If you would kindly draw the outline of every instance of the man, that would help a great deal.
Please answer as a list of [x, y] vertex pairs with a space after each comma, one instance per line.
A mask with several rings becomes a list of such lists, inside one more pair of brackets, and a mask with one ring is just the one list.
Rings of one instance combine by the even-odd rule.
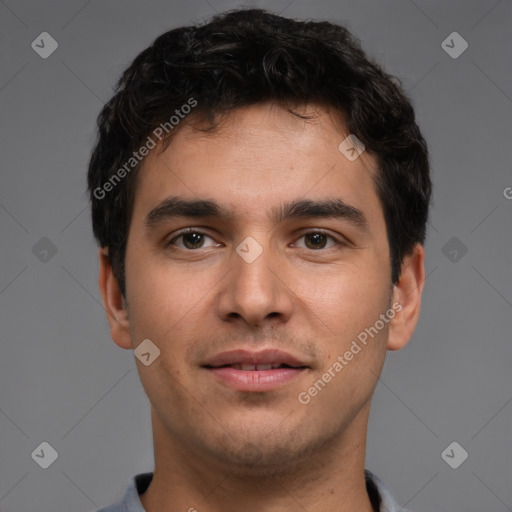
[[162, 35], [136, 58], [120, 79], [117, 91], [98, 117], [99, 137], [91, 159], [88, 177], [94, 232], [100, 246], [100, 286], [112, 337], [117, 346], [134, 351], [142, 384], [151, 403], [155, 464], [154, 472], [134, 476], [121, 503], [104, 508], [103, 512], [254, 511], [363, 512], [400, 510], [384, 483], [364, 467], [369, 406], [387, 352], [405, 347], [418, 322], [424, 279], [424, 244], [431, 190], [427, 147], [415, 121], [413, 109], [403, 92], [381, 68], [370, 62], [346, 28], [327, 23], [293, 21], [256, 9], [221, 14], [202, 26], [181, 27]]

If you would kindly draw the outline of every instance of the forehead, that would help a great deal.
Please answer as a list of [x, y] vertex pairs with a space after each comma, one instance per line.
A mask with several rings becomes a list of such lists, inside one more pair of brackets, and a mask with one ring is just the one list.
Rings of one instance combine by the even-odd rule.
[[313, 118], [305, 120], [293, 115], [282, 107], [270, 103], [242, 108], [226, 115], [213, 131], [206, 131], [207, 125], [187, 124], [186, 120], [173, 137], [169, 146], [163, 152], [157, 148], [146, 157], [138, 174], [134, 213], [145, 214], [168, 196], [181, 196], [190, 199], [214, 199], [246, 219], [256, 218], [284, 203], [303, 199], [338, 198], [364, 211], [369, 221], [382, 221], [382, 213], [373, 178], [377, 168], [375, 158], [365, 151], [356, 159], [349, 159], [339, 146], [350, 135], [344, 128], [340, 117], [326, 111], [318, 106], [304, 107], [299, 113]]

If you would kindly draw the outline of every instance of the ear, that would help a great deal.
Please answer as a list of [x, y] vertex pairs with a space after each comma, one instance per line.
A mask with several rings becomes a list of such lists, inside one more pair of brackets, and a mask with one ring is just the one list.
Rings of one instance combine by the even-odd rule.
[[396, 313], [392, 320], [390, 320], [388, 334], [387, 349], [392, 351], [401, 349], [408, 343], [416, 327], [419, 317], [421, 305], [421, 298], [425, 280], [424, 255], [424, 248], [421, 244], [416, 244], [411, 254], [405, 257], [402, 265], [400, 277], [398, 283], [393, 287], [392, 304], [397, 304], [393, 308]]
[[133, 349], [133, 347], [130, 333], [128, 311], [125, 300], [121, 292], [118, 281], [114, 275], [109, 257], [107, 248], [100, 248], [99, 255], [100, 268], [98, 281], [110, 329], [111, 336], [113, 340], [119, 347], [127, 349]]

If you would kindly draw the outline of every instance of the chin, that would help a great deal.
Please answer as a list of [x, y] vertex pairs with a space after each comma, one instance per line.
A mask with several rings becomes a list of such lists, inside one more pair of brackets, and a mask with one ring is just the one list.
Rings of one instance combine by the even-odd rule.
[[230, 436], [226, 431], [220, 440], [206, 448], [218, 462], [235, 475], [242, 477], [277, 477], [286, 475], [311, 466], [311, 456], [329, 444], [330, 439], [320, 434], [307, 440], [298, 431], [292, 432], [281, 430], [273, 434], [263, 433], [258, 436], [253, 429], [251, 439], [247, 439], [252, 432], [247, 431], [234, 433]]

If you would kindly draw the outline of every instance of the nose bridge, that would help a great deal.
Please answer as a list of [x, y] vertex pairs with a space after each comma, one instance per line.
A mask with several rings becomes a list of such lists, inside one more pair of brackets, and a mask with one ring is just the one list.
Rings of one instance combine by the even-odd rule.
[[259, 235], [260, 242], [251, 236], [246, 237], [236, 248], [236, 254], [233, 254], [233, 267], [235, 282], [239, 292], [250, 292], [255, 300], [259, 296], [261, 300], [269, 300], [270, 296], [273, 295], [275, 274], [272, 270], [272, 260], [276, 259], [272, 257], [270, 245], [267, 239], [264, 239], [264, 235]]
[[224, 317], [242, 317], [249, 323], [257, 324], [272, 316], [280, 315], [284, 318], [288, 317], [291, 311], [291, 301], [286, 288], [278, 277], [279, 255], [273, 253], [267, 232], [259, 236], [259, 242], [256, 237], [248, 236], [236, 247], [231, 256], [232, 267], [226, 278], [219, 303], [220, 315]]

